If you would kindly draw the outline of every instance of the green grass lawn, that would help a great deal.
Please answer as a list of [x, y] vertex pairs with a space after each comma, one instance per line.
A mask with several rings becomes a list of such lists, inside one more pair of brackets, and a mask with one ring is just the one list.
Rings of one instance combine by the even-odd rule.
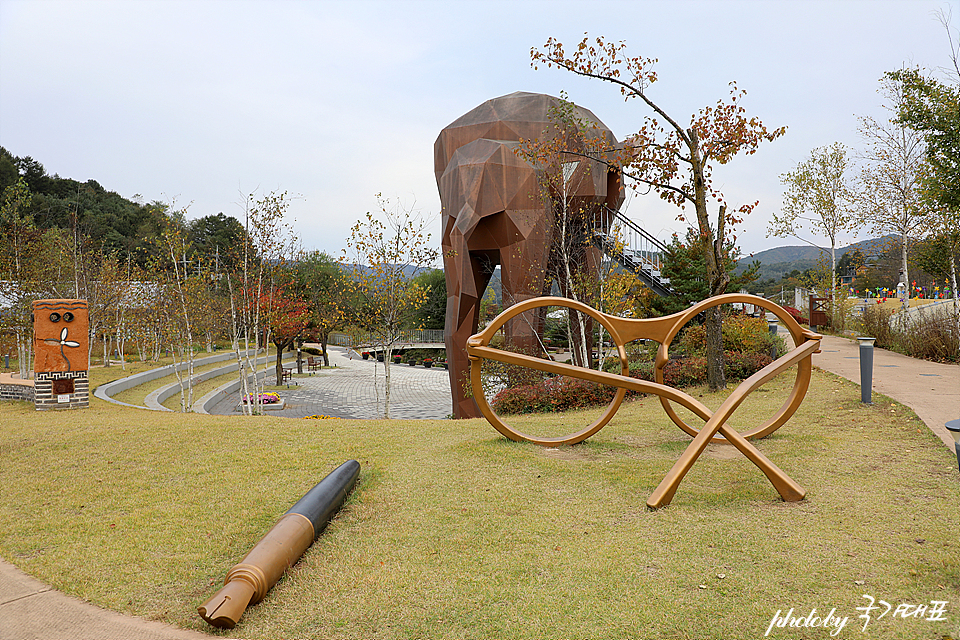
[[[484, 420], [401, 421], [317, 420], [159, 413], [118, 407], [93, 399], [87, 411], [37, 414], [29, 403], [0, 404], [0, 556], [52, 586], [105, 607], [233, 638], [637, 638], [761, 639], [777, 610], [830, 612], [851, 618], [840, 637], [932, 639], [957, 634], [960, 623], [960, 482], [954, 455], [907, 409], [875, 394], [876, 405], [862, 406], [858, 386], [816, 370], [808, 399], [789, 423], [756, 446], [809, 491], [800, 503], [784, 503], [762, 474], [733, 448], [712, 444], [681, 485], [671, 506], [650, 512], [644, 502], [691, 440], [667, 420], [655, 397], [626, 404], [610, 424], [584, 445], [551, 449], [504, 440]], [[225, 574], [300, 496], [349, 457], [362, 463], [360, 482], [343, 510], [297, 565], [232, 631], [215, 631], [199, 618], [195, 608], [219, 588]], [[949, 600], [946, 623], [886, 616], [861, 633], [863, 593], [896, 604]], [[744, 410], [763, 417], [779, 407], [789, 381], [772, 383]], [[580, 416], [522, 416], [513, 420], [531, 432]], [[829, 638], [825, 629], [783, 629], [771, 631], [770, 638]], [[114, 374], [92, 370], [92, 387]]]

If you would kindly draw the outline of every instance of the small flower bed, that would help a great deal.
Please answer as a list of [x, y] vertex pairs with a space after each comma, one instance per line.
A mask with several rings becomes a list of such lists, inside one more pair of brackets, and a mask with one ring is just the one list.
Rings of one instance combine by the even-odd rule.
[[302, 419], [342, 419], [337, 417], [320, 414], [316, 414], [312, 415], [306, 416]]
[[423, 366], [427, 368], [429, 368], [433, 366], [433, 360], [430, 358], [425, 358], [423, 361]]
[[[280, 395], [275, 392], [268, 392], [259, 394], [259, 400], [260, 404], [275, 404], [280, 402]], [[250, 404], [254, 402], [254, 398], [253, 394], [249, 394], [243, 398], [243, 404]]]

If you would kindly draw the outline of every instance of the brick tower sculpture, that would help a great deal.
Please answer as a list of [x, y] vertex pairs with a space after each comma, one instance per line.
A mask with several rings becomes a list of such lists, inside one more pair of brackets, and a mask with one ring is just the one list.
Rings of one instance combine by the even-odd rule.
[[33, 309], [34, 322], [35, 380], [35, 409], [40, 410], [73, 409], [89, 407], [89, 381], [88, 377], [89, 361], [89, 318], [87, 301], [74, 299], [34, 300]]

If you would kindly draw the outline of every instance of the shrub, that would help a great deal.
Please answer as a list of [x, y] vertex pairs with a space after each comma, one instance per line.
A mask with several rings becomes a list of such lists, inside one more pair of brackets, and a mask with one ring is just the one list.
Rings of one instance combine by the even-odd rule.
[[878, 305], [870, 305], [865, 308], [861, 322], [864, 335], [875, 338], [875, 346], [879, 348], [891, 349], [894, 344], [893, 332], [891, 328], [890, 318], [893, 314], [893, 310], [884, 308]]
[[773, 361], [769, 354], [754, 352], [725, 352], [725, 371], [728, 378], [735, 380], [742, 380], [746, 379]]
[[902, 328], [896, 326], [896, 322], [890, 323], [895, 311], [876, 306], [868, 306], [864, 312], [862, 320], [863, 334], [876, 338], [875, 346], [899, 352], [914, 357], [937, 361], [955, 362], [960, 360], [960, 331], [957, 324], [957, 319], [949, 314], [922, 314], [917, 318], [911, 319], [908, 325]]
[[[525, 413], [545, 413], [592, 407], [608, 404], [616, 394], [616, 388], [574, 378], [550, 378], [536, 383], [507, 388], [496, 394], [490, 403], [495, 412], [502, 415]], [[664, 367], [664, 385], [675, 387], [699, 386], [706, 383], [706, 357], [690, 356], [670, 360]], [[725, 355], [725, 371], [729, 380], [745, 379], [771, 362], [772, 358], [767, 354], [752, 352], [745, 353], [728, 351]], [[630, 377], [654, 382], [654, 363], [650, 361], [634, 361], [630, 367]], [[628, 391], [628, 396], [637, 394]]]
[[490, 404], [494, 411], [499, 414], [540, 413], [555, 412], [592, 407], [607, 404], [612, 400], [616, 392], [615, 388], [575, 378], [562, 377], [546, 379], [536, 384], [526, 385], [505, 389], [494, 396]]
[[415, 359], [418, 361], [428, 358], [435, 360], [445, 358], [445, 349], [434, 349], [412, 349], [406, 350], [404, 355], [410, 358]]
[[[526, 386], [535, 386], [544, 381], [544, 373], [533, 369], [487, 359], [483, 364], [481, 371], [481, 382], [487, 396], [494, 394], [502, 389], [515, 389]], [[527, 353], [520, 347], [508, 346], [502, 350], [517, 353]], [[527, 355], [541, 356], [535, 352]]]
[[774, 337], [770, 332], [768, 323], [764, 317], [755, 318], [744, 315], [737, 315], [726, 318], [723, 324], [724, 351], [743, 352], [769, 353], [772, 347], [775, 346]]
[[[756, 318], [741, 314], [735, 314], [724, 317], [722, 331], [725, 351], [751, 352], [768, 353], [775, 344], [780, 347], [776, 337], [770, 334], [767, 322], [764, 318]], [[693, 355], [705, 355], [706, 331], [704, 325], [689, 325], [673, 343], [677, 350], [683, 353]]]
[[903, 345], [907, 354], [916, 357], [938, 361], [948, 361], [957, 362], [960, 358], [960, 329], [957, 318], [943, 314], [928, 316], [924, 315], [912, 325], [910, 330], [903, 334]]
[[834, 330], [841, 333], [851, 328], [854, 322], [854, 309], [860, 302], [858, 298], [838, 297], [835, 302], [826, 304], [826, 309], [829, 326]]

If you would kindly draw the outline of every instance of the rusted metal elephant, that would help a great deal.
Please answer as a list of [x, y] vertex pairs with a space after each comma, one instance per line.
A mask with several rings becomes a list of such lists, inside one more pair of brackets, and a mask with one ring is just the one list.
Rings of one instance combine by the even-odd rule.
[[[470, 392], [467, 339], [478, 330], [481, 299], [496, 266], [500, 265], [503, 299], [505, 306], [550, 293], [549, 262], [556, 259], [554, 214], [555, 200], [544, 194], [541, 178], [545, 169], [532, 164], [516, 153], [522, 140], [549, 139], [561, 133], [554, 114], [558, 105], [572, 106], [561, 99], [541, 94], [519, 92], [486, 101], [442, 130], [435, 144], [435, 170], [442, 206], [442, 248], [447, 287], [445, 338], [455, 418], [480, 417], [480, 411]], [[610, 229], [611, 211], [616, 211], [624, 200], [621, 172], [612, 163], [583, 156], [575, 159], [573, 198], [579, 211], [589, 211], [593, 228]], [[613, 133], [587, 109], [572, 107], [576, 119], [588, 125], [582, 134], [613, 152], [619, 145]], [[533, 340], [536, 329], [518, 322], [506, 327], [507, 341], [520, 348]], [[587, 249], [581, 269], [599, 260], [599, 250]]]

